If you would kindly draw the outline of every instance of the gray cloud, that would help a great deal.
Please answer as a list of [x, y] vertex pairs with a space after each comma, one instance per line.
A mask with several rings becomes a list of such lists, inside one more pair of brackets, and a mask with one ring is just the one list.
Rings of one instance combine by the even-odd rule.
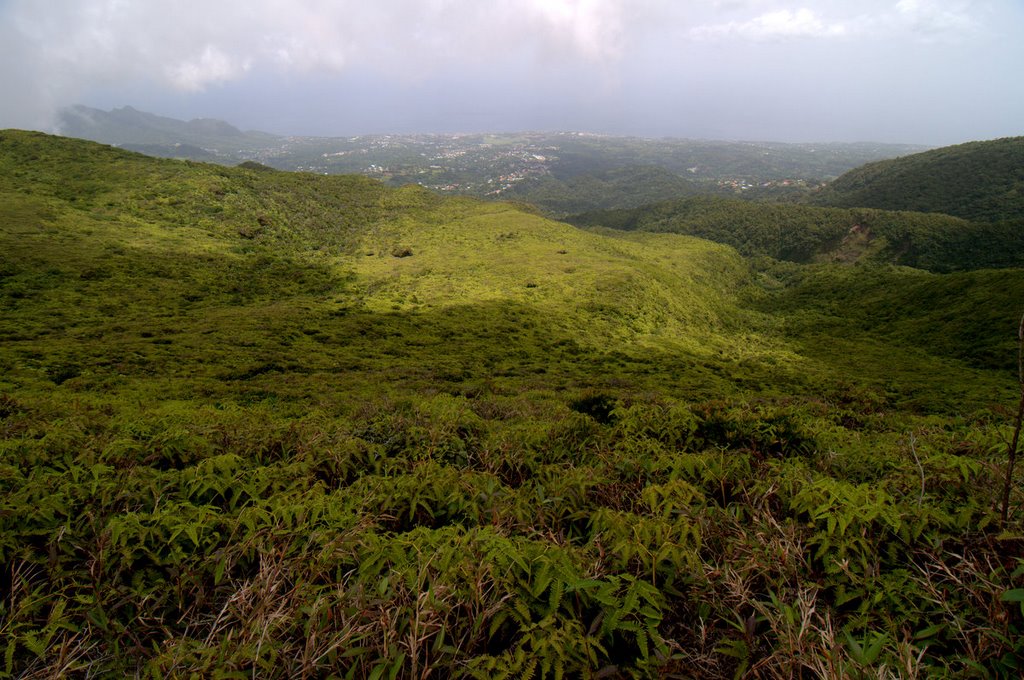
[[214, 2], [180, 0], [47, 2], [15, 0], [6, 6], [5, 21], [36, 47], [32, 55], [46, 67], [87, 79], [148, 78], [189, 92], [241, 77], [254, 68], [339, 71], [354, 63], [382, 63], [397, 70], [431, 68], [462, 58], [495, 56], [523, 47], [598, 62], [614, 58], [621, 49], [623, 3], [612, 0], [523, 0], [511, 3], [482, 3], [471, 0], [393, 0], [385, 2], [306, 0], [222, 0]]
[[[990, 104], [972, 134], [966, 120], [958, 123], [968, 137], [1002, 129], [1022, 111], [1024, 96], [1014, 66], [1024, 62], [1024, 49], [1017, 45], [1024, 23], [1024, 8], [1014, 0], [822, 0], [813, 3], [778, 0], [516, 0], [501, 2], [466, 0], [217, 0], [10, 0], [0, 4], [0, 88], [0, 125], [45, 128], [55, 107], [78, 102], [162, 106], [158, 113], [223, 116], [272, 130], [281, 123], [347, 134], [350, 125], [371, 125], [373, 100], [412, 108], [404, 120], [422, 108], [422, 126], [458, 126], [459, 111], [476, 111], [464, 124], [479, 128], [487, 123], [480, 110], [493, 111], [490, 128], [512, 129], [521, 123], [573, 129], [604, 120], [613, 132], [690, 134], [730, 119], [738, 122], [722, 134], [746, 137], [740, 121], [765, 121], [757, 110], [771, 111], [779, 137], [798, 134], [785, 126], [786, 110], [803, 102], [823, 115], [818, 137], [841, 138], [864, 128], [864, 120], [847, 121], [843, 109], [871, 110], [864, 97], [883, 109], [895, 90], [907, 101], [935, 101], [934, 91], [967, 92], [979, 103], [970, 72], [982, 70], [997, 89], [987, 94]], [[862, 98], [852, 106], [816, 100], [826, 69]], [[742, 116], [731, 110], [739, 87], [764, 91], [758, 79], [770, 78], [783, 100], [749, 98]], [[913, 73], [900, 75], [891, 60], [899, 58], [915, 64]], [[899, 131], [879, 119], [879, 137], [899, 137]], [[287, 86], [291, 100], [286, 102], [265, 88]], [[951, 104], [944, 127], [956, 136]]]

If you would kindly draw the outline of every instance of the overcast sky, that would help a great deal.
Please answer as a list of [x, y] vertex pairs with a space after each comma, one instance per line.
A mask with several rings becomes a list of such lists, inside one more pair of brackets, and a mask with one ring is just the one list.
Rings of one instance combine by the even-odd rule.
[[286, 134], [349, 135], [366, 133], [576, 130], [645, 136], [788, 141], [890, 141], [938, 145], [1024, 134], [1024, 0], [420, 0], [0, 0], [0, 127], [49, 129], [57, 107], [80, 103], [105, 109], [125, 105], [176, 118], [216, 117], [246, 128]]

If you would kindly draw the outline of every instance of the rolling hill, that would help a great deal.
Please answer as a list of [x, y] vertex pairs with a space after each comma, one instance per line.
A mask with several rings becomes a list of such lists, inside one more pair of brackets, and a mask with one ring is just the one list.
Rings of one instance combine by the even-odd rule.
[[510, 204], [440, 196], [417, 186], [393, 188], [359, 176], [322, 176], [154, 158], [79, 140], [8, 130], [0, 132], [0, 548], [2, 669], [5, 676], [274, 677], [601, 677], [858, 675], [988, 673], [1010, 675], [1021, 661], [1020, 489], [1003, 523], [999, 501], [1010, 407], [1016, 400], [1016, 324], [1024, 272], [1014, 269], [938, 273], [888, 265], [778, 262], [691, 235], [573, 227]]
[[994, 222], [1005, 220], [1019, 220], [1024, 212], [1024, 136], [945, 147], [895, 159], [870, 163], [842, 175], [814, 200], [820, 204], [842, 207], [863, 207], [924, 212], [939, 212], [970, 220]]
[[730, 245], [747, 257], [762, 256], [799, 263], [820, 262], [894, 264], [939, 272], [1024, 266], [1024, 231], [1020, 220], [993, 223], [969, 221], [947, 215], [863, 208], [837, 208], [779, 203], [765, 204], [713, 196], [696, 196], [630, 209], [587, 212], [567, 219], [578, 226], [603, 226], [616, 229], [686, 234]]

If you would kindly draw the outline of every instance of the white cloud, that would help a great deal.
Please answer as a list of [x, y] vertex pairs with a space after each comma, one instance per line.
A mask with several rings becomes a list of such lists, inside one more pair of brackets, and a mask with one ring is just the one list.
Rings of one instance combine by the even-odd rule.
[[846, 35], [849, 31], [843, 23], [826, 21], [810, 9], [800, 8], [795, 10], [785, 9], [770, 11], [745, 21], [733, 21], [724, 23], [698, 26], [691, 30], [691, 36], [698, 38], [713, 38], [736, 37], [751, 40], [767, 40], [801, 38], [826, 38]]
[[972, 16], [978, 10], [969, 2], [960, 2], [945, 0], [941, 3], [934, 0], [900, 0], [895, 6], [895, 21], [910, 32], [925, 40], [937, 40], [945, 38], [955, 38], [974, 31], [980, 28], [980, 24]]
[[200, 91], [208, 85], [226, 81], [238, 77], [250, 68], [252, 62], [248, 59], [238, 59], [231, 57], [215, 46], [207, 45], [197, 58], [186, 60], [168, 68], [168, 77], [174, 86], [185, 91]]
[[[967, 36], [975, 35], [982, 31], [991, 9], [1000, 5], [999, 0], [900, 0], [894, 3], [877, 0], [848, 1], [842, 0], [824, 0], [811, 9], [807, 7], [795, 7], [781, 0], [738, 0], [722, 2], [711, 0], [715, 10], [712, 16], [720, 20], [703, 23], [690, 29], [689, 36], [700, 39], [763, 41], [795, 39], [854, 37], [867, 39], [908, 40], [919, 42], [956, 42]], [[728, 21], [721, 20], [730, 14], [739, 16]]]

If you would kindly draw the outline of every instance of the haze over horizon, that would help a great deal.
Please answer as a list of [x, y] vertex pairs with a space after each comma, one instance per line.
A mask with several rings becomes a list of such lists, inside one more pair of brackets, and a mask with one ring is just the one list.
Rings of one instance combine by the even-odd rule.
[[774, 0], [710, 0], [683, 4], [666, 0], [520, 0], [498, 4], [461, 0], [350, 2], [259, 0], [204, 3], [176, 1], [72, 0], [51, 3], [0, 0], [0, 126], [50, 130], [58, 108], [79, 103], [106, 109], [125, 105], [175, 118], [219, 117], [241, 128], [282, 134], [338, 136], [375, 133], [428, 133], [578, 130], [623, 135], [808, 142], [839, 141], [905, 142], [935, 146], [1024, 134], [1024, 82], [1018, 71], [1024, 60], [1024, 4], [1013, 0], [829, 0], [812, 4]]

